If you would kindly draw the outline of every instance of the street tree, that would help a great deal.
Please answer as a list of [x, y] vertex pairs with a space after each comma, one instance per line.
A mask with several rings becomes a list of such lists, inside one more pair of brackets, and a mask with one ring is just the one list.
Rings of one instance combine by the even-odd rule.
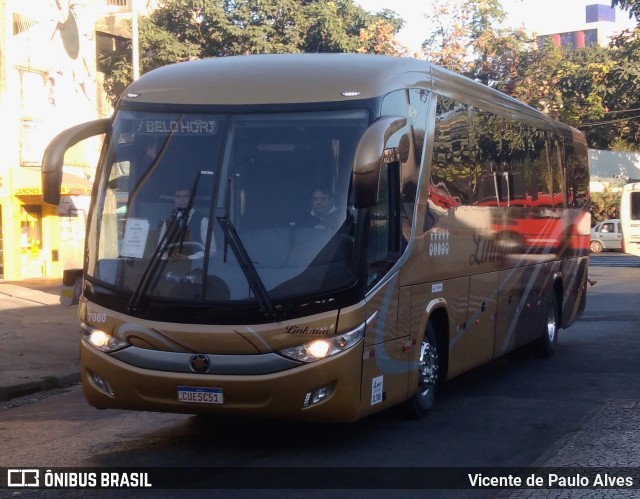
[[543, 110], [553, 118], [578, 127], [587, 122], [601, 119], [605, 112], [605, 100], [608, 94], [607, 79], [615, 64], [606, 48], [595, 45], [582, 49], [574, 50], [556, 47], [549, 41], [540, 49], [531, 52], [529, 57], [523, 59], [519, 73], [524, 76], [516, 92], [517, 97], [525, 99], [529, 103]]
[[419, 54], [409, 52], [408, 48], [404, 46], [397, 40], [396, 35], [405, 22], [398, 18], [396, 13], [388, 9], [384, 10], [376, 14], [374, 19], [370, 20], [359, 32], [359, 45], [357, 52], [362, 53], [383, 54], [393, 56], [406, 56], [419, 57]]
[[599, 130], [607, 130], [610, 144], [617, 141], [617, 147], [626, 150], [640, 151], [640, 27], [636, 27], [634, 30], [621, 33], [612, 40], [610, 50], [615, 63], [607, 79], [609, 91], [606, 102], [607, 112], [599, 123], [595, 123], [592, 127]]
[[424, 42], [423, 49], [426, 58], [508, 94], [544, 112], [553, 118], [585, 130], [590, 147], [608, 149], [616, 140], [620, 141], [622, 133], [634, 127], [605, 127], [593, 125], [606, 119], [625, 81], [627, 90], [625, 101], [630, 101], [632, 96], [640, 95], [635, 86], [640, 78], [633, 78], [640, 52], [628, 39], [620, 42], [629, 49], [625, 52], [595, 45], [578, 50], [556, 47], [550, 39], [540, 46], [521, 29], [504, 28], [505, 13], [498, 0], [466, 0], [461, 3], [452, 3], [445, 0], [434, 0], [432, 14], [428, 17], [433, 28], [431, 37]]
[[360, 46], [359, 41], [360, 30], [365, 28], [369, 19], [368, 14], [350, 0], [337, 0], [335, 1], [311, 1], [303, 2], [305, 17], [303, 27], [305, 31], [303, 42], [297, 51], [306, 52], [356, 52]]
[[630, 18], [635, 17], [640, 25], [640, 0], [612, 0], [611, 3], [612, 7], [618, 7], [628, 12]]
[[606, 186], [602, 192], [594, 193], [596, 192], [590, 194], [591, 204], [592, 225], [595, 225], [600, 222], [609, 219], [614, 219], [619, 218], [619, 212], [621, 197], [621, 192], [612, 190]]
[[[386, 9], [377, 14], [369, 13], [350, 0], [163, 0], [150, 16], [139, 18], [140, 69], [142, 73], [170, 63], [198, 58], [265, 53], [332, 52], [358, 52], [403, 55], [407, 52], [394, 38], [402, 25], [402, 20], [393, 12]], [[100, 62], [105, 71], [105, 86], [110, 97], [114, 100], [132, 79], [130, 44], [122, 50], [103, 56]]]
[[461, 3], [453, 3], [446, 0], [433, 0], [431, 14], [426, 16], [431, 25], [431, 35], [422, 45], [424, 56], [430, 61], [448, 68], [507, 93], [512, 93], [514, 79], [517, 75], [520, 55], [532, 47], [533, 41], [522, 28], [508, 28], [504, 26], [506, 14], [499, 0], [466, 0]]
[[428, 61], [456, 72], [464, 73], [467, 64], [469, 39], [468, 33], [469, 17], [470, 13], [459, 4], [455, 2], [448, 2], [444, 0], [433, 0], [430, 10], [431, 14], [425, 16], [431, 28], [428, 30], [431, 34], [422, 44], [423, 55]]
[[563, 64], [564, 54], [560, 48], [556, 47], [549, 41], [539, 48], [523, 51], [520, 55], [517, 67], [517, 76], [512, 82], [510, 87], [500, 89], [520, 100], [540, 110], [554, 118], [558, 118], [563, 107], [563, 93], [559, 83], [560, 78], [556, 70]]

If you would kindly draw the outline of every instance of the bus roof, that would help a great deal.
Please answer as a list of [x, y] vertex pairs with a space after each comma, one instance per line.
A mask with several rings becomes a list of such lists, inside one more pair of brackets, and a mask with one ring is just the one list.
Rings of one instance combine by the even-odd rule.
[[204, 59], [168, 65], [146, 73], [128, 87], [121, 99], [125, 102], [168, 104], [224, 106], [232, 105], [309, 104], [324, 102], [345, 102], [380, 97], [400, 88], [425, 88], [484, 109], [511, 115], [522, 121], [558, 131], [562, 130], [564, 135], [582, 142], [581, 134], [571, 127], [559, 124], [541, 112], [507, 95], [448, 70], [417, 59], [365, 54], [339, 53], [306, 53], [302, 54], [274, 54], [246, 55]]
[[[123, 101], [211, 105], [244, 105], [335, 102], [363, 99], [380, 96], [409, 84], [421, 81], [424, 88], [429, 72], [429, 63], [415, 59], [355, 54], [270, 54], [221, 57], [198, 60], [174, 64], [162, 67], [145, 74], [127, 89]], [[135, 99], [127, 94], [140, 94]]]

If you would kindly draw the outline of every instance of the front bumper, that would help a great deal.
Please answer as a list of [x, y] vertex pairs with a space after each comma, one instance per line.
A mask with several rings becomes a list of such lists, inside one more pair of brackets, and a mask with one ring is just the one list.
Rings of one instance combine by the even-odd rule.
[[[281, 371], [263, 374], [201, 374], [157, 370], [131, 365], [93, 347], [83, 339], [81, 343], [81, 362], [83, 389], [87, 400], [93, 407], [195, 414], [237, 415], [315, 421], [354, 421], [360, 417], [360, 388], [362, 365], [363, 345], [362, 341], [349, 350], [330, 358]], [[206, 404], [178, 401], [178, 390], [180, 386], [212, 388], [222, 388], [224, 396], [224, 404]], [[317, 404], [304, 407], [305, 398], [311, 390], [332, 385], [332, 394]], [[95, 374], [106, 381], [114, 395], [109, 395], [95, 380]]]

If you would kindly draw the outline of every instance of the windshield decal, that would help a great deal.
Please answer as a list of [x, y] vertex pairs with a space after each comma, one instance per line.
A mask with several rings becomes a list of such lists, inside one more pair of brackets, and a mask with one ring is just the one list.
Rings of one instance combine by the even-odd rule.
[[143, 257], [150, 225], [148, 220], [131, 218], [126, 220], [125, 232], [120, 253], [120, 255], [124, 257], [141, 258]]
[[372, 378], [371, 389], [371, 405], [374, 405], [383, 402], [384, 398], [384, 389], [383, 391], [384, 376], [383, 375]]

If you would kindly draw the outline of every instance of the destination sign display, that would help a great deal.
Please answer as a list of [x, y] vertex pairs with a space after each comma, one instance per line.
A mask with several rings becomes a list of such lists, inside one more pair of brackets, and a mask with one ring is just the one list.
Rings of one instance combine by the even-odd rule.
[[191, 119], [174, 120], [162, 119], [151, 119], [139, 120], [136, 127], [136, 134], [157, 135], [175, 134], [182, 135], [215, 135], [218, 130], [218, 124], [216, 120], [208, 119], [193, 118]]

